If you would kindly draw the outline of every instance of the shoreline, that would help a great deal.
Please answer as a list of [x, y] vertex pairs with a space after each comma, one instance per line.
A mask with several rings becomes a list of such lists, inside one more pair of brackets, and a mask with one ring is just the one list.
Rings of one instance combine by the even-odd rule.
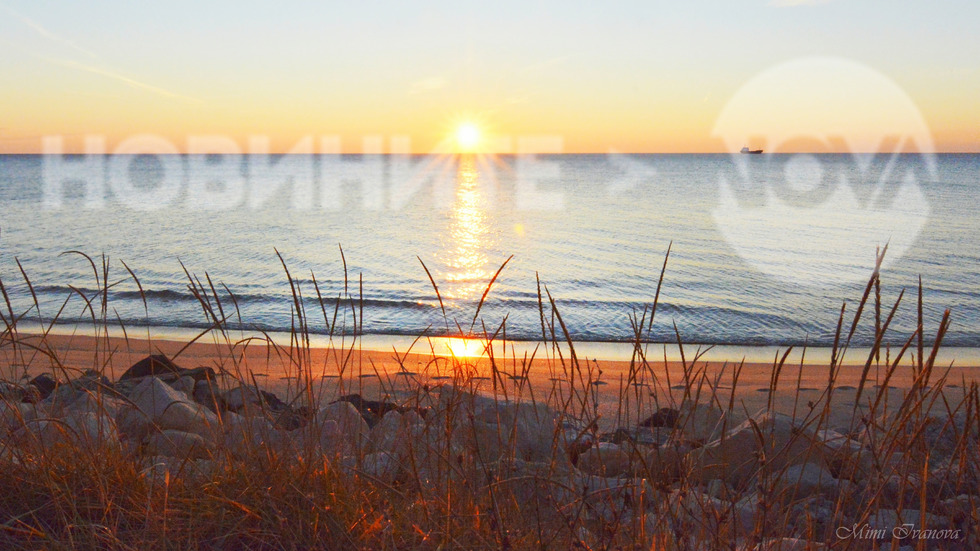
[[[786, 363], [823, 366], [829, 362], [832, 346], [808, 345], [804, 348], [800, 345], [766, 344], [720, 344], [683, 342], [683, 352], [692, 358], [699, 350], [704, 351], [704, 359], [716, 362], [739, 362], [743, 360], [749, 364], [771, 364], [788, 349], [792, 348]], [[448, 341], [479, 340], [461, 337], [388, 334], [373, 334], [337, 336], [309, 334], [311, 348], [326, 348], [339, 346], [341, 342], [359, 341], [362, 349], [372, 351], [405, 350], [416, 340], [420, 343], [431, 341], [437, 350], [451, 356]], [[146, 339], [147, 333], [153, 341], [189, 342], [202, 333], [203, 329], [186, 327], [156, 326], [133, 327], [125, 332], [114, 326], [108, 326], [109, 336], [115, 338]], [[607, 361], [630, 361], [633, 354], [633, 343], [626, 341], [606, 341], [572, 340], [579, 357]], [[980, 367], [980, 347], [944, 345], [940, 347], [936, 362], [936, 366], [954, 364], [960, 367]], [[62, 325], [57, 324], [50, 327], [48, 334], [60, 336], [93, 336], [97, 330], [103, 336], [106, 327], [74, 323]], [[644, 342], [648, 356], [662, 360], [665, 352], [669, 361], [681, 361], [681, 355], [676, 342]], [[269, 336], [276, 344], [285, 345], [290, 342], [291, 333], [275, 331], [267, 332], [230, 330], [226, 333], [243, 336]], [[508, 339], [506, 344], [521, 353], [527, 352], [530, 356], [543, 342], [539, 340]], [[867, 346], [851, 346], [844, 360], [863, 363], [872, 349]], [[25, 335], [36, 335], [44, 332], [40, 325], [26, 320], [17, 325], [18, 332]], [[910, 347], [901, 365], [910, 365], [911, 354], [914, 350]], [[882, 355], [889, 349], [896, 354], [901, 348], [882, 346]], [[932, 347], [928, 341], [925, 346], [927, 356]]]
[[[345, 348], [310, 348], [308, 353], [255, 341], [235, 345], [219, 342], [187, 342], [129, 334], [129, 338], [97, 338], [85, 335], [41, 335], [21, 333], [15, 348], [7, 339], [0, 348], [0, 378], [13, 382], [45, 373], [63, 380], [76, 378], [93, 366], [111, 380], [116, 380], [132, 365], [150, 354], [163, 354], [185, 368], [210, 367], [220, 374], [219, 382], [228, 388], [252, 382], [289, 400], [305, 390], [300, 381], [313, 380], [313, 393], [330, 401], [354, 392], [371, 399], [408, 400], [422, 390], [464, 380], [469, 388], [508, 399], [549, 399], [568, 393], [570, 388], [587, 389], [597, 397], [605, 430], [669, 404], [676, 405], [688, 397], [701, 401], [729, 402], [746, 416], [771, 404], [776, 411], [793, 413], [806, 410], [809, 404], [820, 403], [827, 393], [829, 375], [828, 364], [784, 363], [773, 396], [769, 396], [774, 362], [745, 362], [735, 377], [739, 362], [698, 358], [694, 363], [692, 350], [683, 361], [653, 355], [644, 368], [631, 371], [630, 361], [592, 359], [577, 355], [580, 371], [574, 369], [565, 345], [557, 355], [542, 350], [534, 357], [495, 349], [493, 362], [486, 356], [458, 356], [435, 353], [428, 344], [417, 343], [414, 349], [373, 350], [348, 341]], [[883, 390], [888, 403], [900, 403], [916, 377], [912, 367], [899, 367], [883, 387], [886, 366], [871, 366], [861, 399], [855, 403], [864, 365], [857, 362], [858, 355], [849, 355], [834, 379], [832, 423], [845, 424], [856, 407], [859, 412], [867, 398]], [[980, 366], [949, 366], [936, 363], [929, 385], [948, 372], [945, 388], [958, 395], [980, 379]], [[624, 396], [635, 404], [624, 412], [619, 408]], [[700, 387], [696, 396], [686, 395], [683, 387]]]

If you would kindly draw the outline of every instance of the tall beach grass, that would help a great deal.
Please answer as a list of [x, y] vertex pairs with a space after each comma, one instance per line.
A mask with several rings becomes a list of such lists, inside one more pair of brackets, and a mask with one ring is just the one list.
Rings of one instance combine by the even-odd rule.
[[[380, 365], [361, 346], [363, 279], [345, 276], [341, 289], [322, 288], [314, 273], [299, 279], [279, 254], [291, 298], [292, 328], [286, 341], [260, 331], [248, 331], [233, 291], [209, 277], [185, 271], [188, 291], [196, 297], [208, 326], [193, 341], [211, 344], [209, 405], [192, 385], [181, 390], [214, 426], [202, 427], [197, 447], [182, 447], [166, 426], [127, 435], [121, 419], [141, 404], [119, 377], [123, 352], [158, 353], [149, 329], [127, 328], [116, 320], [111, 301], [115, 288], [137, 288], [150, 315], [141, 280], [125, 265], [71, 251], [65, 260], [89, 263], [97, 294], [75, 289], [57, 312], [43, 312], [25, 268], [16, 263], [33, 303], [16, 306], [2, 280], [0, 355], [5, 381], [0, 437], [0, 548], [7, 549], [894, 549], [977, 549], [980, 520], [980, 394], [976, 380], [948, 381], [949, 368], [936, 361], [952, 315], [947, 311], [938, 327], [924, 327], [921, 286], [886, 303], [880, 293], [880, 269], [875, 266], [862, 297], [841, 307], [834, 344], [824, 365], [825, 385], [813, 392], [799, 383], [806, 365], [789, 366], [790, 349], [772, 359], [764, 411], [748, 411], [739, 382], [748, 367], [738, 360], [712, 371], [703, 360], [705, 349], [686, 346], [675, 326], [680, 370], [649, 339], [668, 266], [669, 249], [648, 309], [629, 313], [633, 355], [621, 374], [602, 373], [601, 364], [579, 355], [556, 296], [539, 280], [540, 342], [526, 354], [507, 344], [507, 320], [486, 320], [479, 316], [507, 262], [494, 274], [471, 317], [450, 320], [436, 279], [420, 259], [449, 329], [480, 344], [478, 357], [448, 354], [423, 334], [408, 349], [390, 351], [394, 367]], [[90, 318], [91, 359], [69, 362], [54, 336], [69, 305], [80, 305]], [[897, 350], [882, 343], [899, 308], [915, 308], [920, 325]], [[868, 353], [856, 358], [850, 341], [861, 324], [873, 324], [875, 339]], [[44, 372], [63, 384], [41, 400], [26, 380]], [[356, 394], [379, 402], [374, 408], [348, 400], [364, 418], [351, 419], [335, 399]], [[839, 384], [842, 369], [856, 365], [862, 373], [853, 389]], [[911, 524], [920, 537], [896, 537], [893, 528]], [[258, 388], [273, 389], [285, 406], [260, 397]], [[237, 389], [244, 402], [232, 413], [226, 400]], [[872, 539], [856, 535], [864, 527], [888, 532]], [[180, 365], [191, 343], [168, 358]], [[282, 379], [268, 381], [268, 366], [276, 366]], [[899, 378], [912, 383], [892, 389]]]

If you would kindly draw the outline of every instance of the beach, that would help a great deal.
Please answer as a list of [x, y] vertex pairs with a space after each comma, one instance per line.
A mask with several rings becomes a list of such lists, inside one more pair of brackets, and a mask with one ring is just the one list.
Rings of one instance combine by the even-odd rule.
[[[285, 343], [212, 332], [196, 342], [143, 338], [6, 332], [0, 348], [3, 369], [0, 484], [8, 488], [0, 509], [28, 520], [0, 531], [0, 541], [18, 547], [71, 536], [80, 545], [129, 542], [155, 547], [174, 541], [217, 548], [334, 546], [383, 548], [430, 547], [430, 538], [461, 548], [473, 537], [498, 547], [628, 546], [709, 549], [769, 540], [772, 549], [824, 549], [826, 543], [862, 550], [924, 532], [948, 549], [967, 549], [978, 540], [972, 522], [980, 504], [975, 492], [977, 366], [940, 367], [929, 359], [894, 368], [843, 361], [830, 382], [830, 365], [703, 361], [695, 349], [681, 361], [650, 358], [633, 362], [577, 358], [566, 343], [542, 345], [531, 359], [501, 343], [417, 341], [411, 350], [362, 350], [358, 339], [338, 339], [337, 346], [309, 347], [301, 334]], [[115, 527], [110, 534], [71, 529], [64, 508], [92, 502]], [[45, 499], [52, 484], [62, 497]], [[92, 518], [89, 508], [74, 514]]]
[[[495, 358], [487, 358], [485, 341], [470, 339], [466, 350], [474, 356], [455, 356], [443, 341], [419, 340], [412, 348], [385, 350], [362, 349], [357, 339], [339, 340], [336, 346], [305, 349], [278, 343], [272, 347], [260, 338], [239, 343], [203, 338], [196, 342], [141, 338], [134, 333], [130, 338], [56, 334], [42, 335], [23, 334], [18, 345], [0, 348], [0, 363], [7, 381], [25, 380], [45, 372], [60, 380], [75, 379], [93, 367], [110, 380], [116, 380], [131, 366], [148, 355], [163, 354], [184, 368], [209, 367], [219, 374], [219, 383], [226, 388], [255, 384], [289, 401], [306, 392], [306, 381], [310, 381], [318, 403], [328, 402], [356, 392], [368, 399], [410, 402], [425, 388], [461, 382], [483, 394], [525, 400], [551, 400], [573, 386], [594, 393], [599, 405], [600, 425], [605, 431], [636, 423], [661, 407], [676, 406], [686, 399], [716, 404], [745, 417], [768, 407], [786, 415], [804, 416], [811, 408], [807, 403], [820, 403], [829, 385], [833, 390], [830, 426], [846, 425], [855, 410], [855, 400], [865, 366], [848, 357], [829, 384], [829, 362], [813, 364], [815, 355], [829, 350], [810, 351], [811, 359], [804, 365], [787, 361], [780, 369], [774, 392], [770, 392], [776, 359], [768, 363], [693, 359], [697, 349], [689, 349], [687, 361], [658, 358], [658, 346], [647, 345], [647, 361], [573, 359], [563, 344], [560, 358], [555, 349], [543, 345], [534, 361], [503, 355], [501, 343], [494, 343]], [[883, 386], [887, 367], [883, 361], [872, 366], [865, 380], [859, 415], [881, 389], [887, 390], [894, 406], [915, 383], [917, 371], [907, 358]], [[944, 377], [946, 390], [953, 397], [980, 380], [980, 365], [937, 365], [927, 387]], [[621, 409], [625, 397], [631, 402], [629, 412]]]

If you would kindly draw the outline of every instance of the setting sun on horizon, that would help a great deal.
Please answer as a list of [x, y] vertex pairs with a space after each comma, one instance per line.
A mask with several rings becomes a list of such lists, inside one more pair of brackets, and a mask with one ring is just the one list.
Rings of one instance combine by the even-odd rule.
[[[43, 136], [62, 136], [65, 152], [83, 152], [86, 136], [103, 137], [109, 150], [137, 133], [160, 136], [185, 152], [189, 136], [223, 136], [244, 147], [254, 135], [268, 140], [270, 152], [289, 152], [308, 136], [337, 138], [342, 153], [362, 153], [364, 138], [408, 136], [412, 153], [431, 153], [445, 138], [438, 126], [448, 113], [474, 111], [493, 117], [495, 137], [559, 136], [567, 153], [647, 152], [687, 153], [728, 151], [726, 144], [711, 132], [729, 100], [754, 76], [787, 60], [816, 55], [850, 59], [891, 78], [912, 100], [932, 133], [937, 151], [980, 151], [980, 108], [975, 98], [980, 82], [975, 34], [969, 22], [980, 18], [976, 4], [953, 10], [911, 3], [881, 7], [838, 1], [759, 1], [749, 5], [627, 4], [613, 8], [585, 6], [556, 18], [539, 8], [506, 3], [484, 8], [456, 3], [429, 10], [390, 3], [385, 8], [349, 6], [339, 10], [309, 3], [289, 10], [219, 1], [196, 7], [192, 19], [171, 11], [119, 2], [54, 8], [22, 0], [0, 4], [0, 40], [6, 52], [0, 63], [0, 153], [39, 153]], [[860, 113], [831, 112], [853, 122], [843, 132], [866, 133]], [[792, 114], [800, 98], [783, 93], [771, 107]], [[837, 151], [831, 143], [813, 145], [812, 150]], [[821, 115], [800, 107], [794, 112], [810, 117]]]
[[456, 131], [456, 141], [459, 151], [463, 153], [472, 153], [477, 151], [481, 142], [481, 133], [479, 128], [472, 122], [465, 122], [460, 124]]

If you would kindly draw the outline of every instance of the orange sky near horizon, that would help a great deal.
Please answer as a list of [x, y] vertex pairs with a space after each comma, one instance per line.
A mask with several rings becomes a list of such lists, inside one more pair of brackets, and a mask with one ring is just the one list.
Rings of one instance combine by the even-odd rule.
[[[980, 49], [962, 10], [896, 6], [889, 10], [873, 10], [839, 1], [778, 0], [737, 7], [635, 4], [604, 10], [592, 6], [563, 12], [502, 2], [496, 12], [452, 4], [430, 12], [392, 4], [377, 14], [354, 6], [332, 11], [312, 4], [288, 9], [206, 6], [187, 19], [179, 1], [170, 12], [119, 4], [95, 9], [67, 6], [54, 10], [22, 1], [0, 5], [0, 45], [8, 52], [0, 60], [0, 153], [41, 153], [43, 136], [61, 136], [65, 153], [83, 153], [85, 137], [102, 137], [109, 153], [130, 137], [145, 134], [159, 136], [184, 153], [191, 136], [221, 136], [248, 153], [251, 136], [267, 138], [274, 153], [290, 152], [306, 137], [337, 137], [343, 153], [362, 153], [365, 136], [408, 137], [413, 153], [430, 153], [465, 120], [480, 126], [484, 148], [513, 151], [520, 138], [544, 136], [559, 139], [564, 153], [696, 153], [732, 150], [714, 131], [725, 108], [755, 77], [783, 63], [819, 55], [848, 60], [890, 80], [921, 114], [937, 152], [980, 152]], [[840, 132], [860, 137], [880, 132], [857, 104], [839, 106], [830, 102], [828, 113], [854, 122]], [[778, 151], [849, 152], [837, 142], [814, 139], [782, 144]], [[798, 94], [766, 100], [792, 126]], [[809, 128], [802, 123], [795, 130], [805, 137]], [[746, 143], [769, 150], [772, 144]]]

